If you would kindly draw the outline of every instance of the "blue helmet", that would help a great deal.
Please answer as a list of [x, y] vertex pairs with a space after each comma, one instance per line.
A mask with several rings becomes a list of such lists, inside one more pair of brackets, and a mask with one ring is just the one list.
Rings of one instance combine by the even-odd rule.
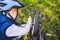
[[24, 7], [21, 3], [19, 4], [17, 0], [0, 0], [0, 11], [5, 11], [9, 10], [13, 7], [15, 7], [19, 8]]

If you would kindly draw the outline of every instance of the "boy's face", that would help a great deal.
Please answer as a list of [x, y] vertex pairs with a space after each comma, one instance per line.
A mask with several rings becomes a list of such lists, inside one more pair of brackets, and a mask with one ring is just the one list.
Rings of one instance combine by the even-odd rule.
[[[18, 13], [18, 8], [12, 8], [9, 12], [9, 14], [14, 18], [12, 19], [16, 19], [16, 17]], [[8, 14], [7, 16], [10, 18], [11, 18]]]

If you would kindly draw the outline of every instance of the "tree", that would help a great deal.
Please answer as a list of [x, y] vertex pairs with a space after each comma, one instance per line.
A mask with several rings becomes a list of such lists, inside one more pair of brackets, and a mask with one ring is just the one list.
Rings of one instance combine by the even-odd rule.
[[[34, 17], [34, 13], [35, 9], [37, 9], [42, 13], [40, 15], [41, 19], [40, 17], [41, 27], [41, 31], [48, 33], [54, 34], [52, 36], [54, 39], [55, 40], [57, 39], [58, 40], [57, 38], [56, 31], [59, 30], [60, 30], [60, 0], [20, 0], [18, 1], [26, 6], [23, 8], [21, 8], [20, 12], [18, 13], [20, 13], [18, 17], [18, 20], [16, 20], [20, 23], [26, 23], [28, 17], [30, 14], [33, 18]], [[45, 39], [50, 40], [51, 40], [51, 37], [50, 36], [46, 36], [47, 38]], [[22, 19], [23, 19], [23, 20], [22, 21]]]

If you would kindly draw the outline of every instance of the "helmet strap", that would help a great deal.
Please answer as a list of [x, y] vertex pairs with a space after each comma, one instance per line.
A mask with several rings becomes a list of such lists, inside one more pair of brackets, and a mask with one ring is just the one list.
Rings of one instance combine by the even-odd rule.
[[8, 14], [11, 18], [13, 20], [15, 19], [8, 13]]
[[14, 20], [14, 18], [6, 11], [1, 13], [3, 13], [3, 15], [7, 16], [7, 13], [11, 19]]

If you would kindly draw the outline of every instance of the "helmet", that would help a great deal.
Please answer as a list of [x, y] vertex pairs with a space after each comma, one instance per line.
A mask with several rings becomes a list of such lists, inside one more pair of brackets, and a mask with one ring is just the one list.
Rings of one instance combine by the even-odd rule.
[[20, 8], [25, 6], [20, 3], [20, 5], [17, 0], [0, 0], [0, 11], [5, 11], [9, 10], [13, 7], [15, 7]]

